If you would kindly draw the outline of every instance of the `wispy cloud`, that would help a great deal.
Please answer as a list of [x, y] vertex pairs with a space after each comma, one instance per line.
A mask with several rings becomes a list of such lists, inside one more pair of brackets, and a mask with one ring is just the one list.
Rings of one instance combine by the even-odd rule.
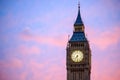
[[108, 47], [116, 44], [119, 43], [120, 39], [120, 35], [119, 37], [120, 32], [120, 28], [117, 26], [118, 27], [113, 27], [108, 29], [101, 32], [99, 30], [89, 29], [88, 31], [89, 37], [88, 35], [91, 45], [95, 45], [97, 47], [101, 49], [105, 49], [108, 48]]
[[35, 42], [39, 44], [44, 44], [54, 46], [62, 47], [66, 45], [67, 41], [67, 36], [65, 35], [51, 36], [37, 35], [36, 35], [32, 33], [27, 31], [26, 32], [22, 31], [24, 32], [20, 33], [19, 38], [24, 41], [30, 41], [31, 43], [31, 41]]

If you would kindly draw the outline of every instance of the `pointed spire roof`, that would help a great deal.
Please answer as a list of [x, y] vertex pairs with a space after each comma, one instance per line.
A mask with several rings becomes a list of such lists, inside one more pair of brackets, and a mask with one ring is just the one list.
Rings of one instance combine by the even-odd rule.
[[83, 24], [80, 13], [80, 2], [78, 5], [78, 15], [76, 20], [74, 24], [74, 26], [79, 26], [83, 25]]

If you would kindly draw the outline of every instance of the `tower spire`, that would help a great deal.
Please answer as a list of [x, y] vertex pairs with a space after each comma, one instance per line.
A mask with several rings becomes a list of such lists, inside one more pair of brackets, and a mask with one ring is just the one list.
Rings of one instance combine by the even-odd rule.
[[78, 3], [78, 15], [76, 20], [74, 24], [74, 26], [79, 26], [83, 25], [83, 24], [80, 13], [80, 0]]
[[78, 1], [78, 9], [80, 9], [80, 1]]

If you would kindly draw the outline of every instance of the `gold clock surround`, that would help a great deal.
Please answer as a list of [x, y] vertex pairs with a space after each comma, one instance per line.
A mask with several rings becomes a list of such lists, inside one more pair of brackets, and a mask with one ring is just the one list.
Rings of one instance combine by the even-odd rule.
[[75, 62], [81, 62], [83, 59], [83, 55], [82, 51], [78, 50], [76, 50], [72, 52], [71, 57], [72, 61]]

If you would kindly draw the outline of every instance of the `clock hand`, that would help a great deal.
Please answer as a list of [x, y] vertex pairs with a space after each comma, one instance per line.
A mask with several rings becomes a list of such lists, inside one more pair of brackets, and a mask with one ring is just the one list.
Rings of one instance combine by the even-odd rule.
[[78, 56], [79, 55], [76, 55], [76, 59]]

